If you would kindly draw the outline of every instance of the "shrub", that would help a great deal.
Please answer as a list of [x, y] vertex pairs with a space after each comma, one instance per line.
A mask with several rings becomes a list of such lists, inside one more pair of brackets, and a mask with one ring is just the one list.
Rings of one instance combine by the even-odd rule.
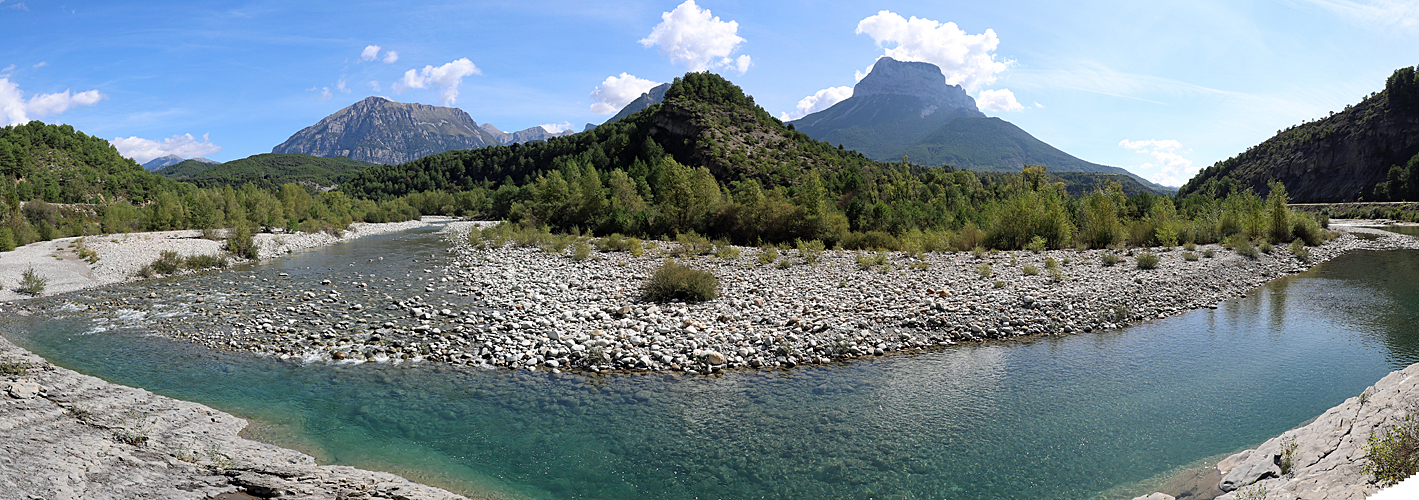
[[677, 234], [676, 240], [681, 246], [683, 252], [688, 252], [697, 255], [707, 255], [712, 253], [714, 249], [714, 245], [709, 238], [701, 236], [692, 231], [691, 232]]
[[772, 263], [778, 259], [778, 252], [777, 247], [766, 245], [759, 248], [758, 261], [763, 264], [768, 264]]
[[1058, 266], [1052, 268], [1048, 268], [1048, 272], [1051, 280], [1054, 282], [1061, 282], [1065, 280], [1066, 276], [1062, 268]]
[[777, 262], [776, 267], [780, 269], [785, 269], [789, 268], [794, 264], [790, 260], [786, 259], [782, 259]]
[[1044, 237], [1038, 236], [1034, 236], [1029, 243], [1025, 245], [1024, 249], [1035, 253], [1045, 252], [1047, 243]]
[[863, 270], [867, 270], [877, 266], [888, 266], [888, 262], [885, 255], [879, 253], [877, 254], [856, 254], [855, 257], [859, 269]]
[[259, 250], [252, 238], [251, 230], [244, 226], [238, 226], [228, 230], [226, 245], [224, 249], [228, 252], [241, 258], [253, 260], [257, 259], [259, 255]]
[[583, 261], [589, 258], [591, 253], [591, 247], [584, 240], [578, 240], [573, 245], [572, 255], [571, 258], [575, 261]]
[[727, 242], [719, 242], [715, 244], [715, 256], [723, 260], [737, 260], [740, 256], [740, 250]]
[[1040, 272], [1040, 270], [1033, 266], [1027, 265], [1023, 267], [1022, 272], [1023, 274], [1031, 276], [1038, 275]]
[[1296, 438], [1293, 436], [1281, 442], [1281, 459], [1279, 465], [1281, 475], [1285, 476], [1294, 470], [1295, 462], [1295, 452], [1298, 447], [1298, 443], [1296, 442]]
[[604, 252], [627, 251], [629, 247], [629, 239], [618, 233], [593, 240], [593, 245], [600, 251]]
[[1060, 262], [1052, 258], [1047, 258], [1044, 263], [1045, 270], [1057, 270], [1061, 268]]
[[1196, 250], [1197, 246], [1195, 243], [1189, 242], [1185, 244], [1184, 245], [1184, 250], [1191, 252]]
[[42, 276], [32, 267], [30, 267], [22, 273], [22, 277], [18, 291], [32, 296], [38, 296], [43, 293], [50, 279]]
[[977, 274], [984, 278], [988, 278], [993, 275], [993, 271], [988, 263], [982, 263], [976, 267]]
[[1112, 266], [1116, 264], [1120, 261], [1120, 257], [1118, 255], [1111, 252], [1104, 252], [1100, 257], [1101, 264], [1106, 267]]
[[1136, 265], [1138, 269], [1148, 270], [1156, 268], [1160, 260], [1158, 256], [1150, 252], [1144, 252], [1136, 257]]
[[227, 260], [222, 256], [207, 254], [209, 255], [192, 255], [185, 258], [183, 264], [187, 269], [194, 270], [200, 270], [216, 268], [225, 268], [228, 264]]
[[667, 259], [661, 267], [654, 272], [642, 287], [643, 299], [654, 302], [666, 302], [677, 300], [690, 302], [710, 300], [718, 296], [719, 281], [711, 272], [685, 267], [672, 259]]
[[930, 263], [923, 260], [919, 260], [912, 263], [910, 267], [915, 270], [925, 270], [930, 267]]
[[1198, 254], [1188, 251], [1182, 252], [1182, 258], [1186, 261], [1197, 261], [1199, 258]]
[[1007, 286], [1007, 283], [1003, 281], [994, 281], [993, 283], [993, 287], [998, 289], [1003, 288]]
[[983, 258], [986, 254], [984, 247], [976, 246], [971, 251], [974, 258], [979, 259]]
[[4, 362], [0, 364], [0, 376], [23, 376], [27, 374], [30, 367], [29, 363], [25, 362]]
[[1213, 258], [1215, 255], [1215, 250], [1210, 248], [1203, 250], [1202, 255], [1204, 257], [1209, 258]]
[[1262, 240], [1257, 247], [1260, 252], [1268, 254], [1272, 253], [1273, 249], [1273, 245], [1268, 241]]
[[1291, 243], [1289, 247], [1289, 251], [1300, 260], [1303, 262], [1310, 262], [1309, 250], [1302, 239], [1298, 238]]
[[0, 228], [0, 252], [6, 252], [14, 250], [17, 246], [15, 236], [12, 230], [8, 227]]
[[806, 264], [813, 265], [818, 262], [825, 248], [824, 243], [819, 240], [814, 240], [807, 242], [797, 239], [796, 246], [800, 256]]
[[636, 238], [629, 238], [627, 241], [627, 248], [633, 257], [640, 257], [644, 255], [644, 250], [641, 239]]
[[1419, 421], [1409, 416], [1394, 426], [1384, 430], [1383, 434], [1378, 434], [1378, 429], [1372, 430], [1367, 442], [1364, 471], [1372, 475], [1383, 486], [1393, 485], [1419, 472]]
[[175, 251], [163, 251], [158, 259], [151, 264], [154, 271], [160, 274], [166, 275], [175, 273], [182, 268], [183, 260]]

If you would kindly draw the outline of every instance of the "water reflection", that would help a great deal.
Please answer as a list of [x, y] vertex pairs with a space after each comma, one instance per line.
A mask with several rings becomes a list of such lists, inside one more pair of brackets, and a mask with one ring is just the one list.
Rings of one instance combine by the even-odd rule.
[[[1355, 253], [1223, 305], [1119, 331], [949, 348], [944, 351], [777, 372], [732, 373], [713, 378], [661, 374], [591, 376], [498, 370], [467, 370], [427, 365], [305, 365], [204, 349], [153, 337], [135, 323], [85, 335], [97, 319], [84, 316], [55, 320], [12, 318], [0, 324], [4, 335], [64, 366], [175, 397], [198, 401], [259, 421], [251, 434], [311, 453], [323, 461], [388, 470], [461, 491], [521, 498], [1086, 498], [1104, 495], [1127, 498], [1139, 492], [1121, 487], [1207, 457], [1251, 446], [1314, 416], [1419, 356], [1412, 326], [1419, 301], [1419, 255], [1415, 252]], [[338, 247], [246, 269], [250, 273], [288, 272], [292, 279], [320, 279], [380, 254], [429, 255], [440, 245], [428, 238], [390, 238], [386, 247]], [[404, 262], [357, 267], [364, 276], [403, 277], [434, 263]], [[220, 275], [139, 286], [168, 293], [223, 285]]]

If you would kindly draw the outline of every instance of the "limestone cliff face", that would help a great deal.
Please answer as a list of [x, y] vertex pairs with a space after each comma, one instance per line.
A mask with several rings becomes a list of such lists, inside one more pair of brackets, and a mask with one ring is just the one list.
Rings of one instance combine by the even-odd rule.
[[1274, 179], [1284, 184], [1293, 203], [1375, 201], [1373, 190], [1375, 185], [1385, 180], [1391, 166], [1402, 165], [1419, 152], [1419, 109], [1392, 106], [1385, 91], [1329, 117], [1290, 128], [1239, 155], [1205, 169], [1179, 190], [1180, 195], [1200, 192], [1215, 196], [1249, 188], [1262, 195], [1269, 193], [1268, 182]]
[[272, 153], [295, 153], [326, 157], [341, 156], [370, 163], [399, 164], [446, 151], [478, 148], [499, 143], [494, 136], [484, 130], [461, 109], [391, 101], [381, 97], [369, 97], [337, 112], [298, 132], [273, 149]]
[[854, 86], [853, 97], [865, 97], [877, 95], [908, 96], [920, 99], [923, 114], [932, 114], [926, 109], [933, 106], [939, 108], [956, 108], [975, 112], [970, 114], [980, 115], [974, 100], [958, 85], [947, 85], [943, 74], [937, 66], [922, 62], [902, 62], [889, 57], [883, 57], [877, 61], [871, 72]]

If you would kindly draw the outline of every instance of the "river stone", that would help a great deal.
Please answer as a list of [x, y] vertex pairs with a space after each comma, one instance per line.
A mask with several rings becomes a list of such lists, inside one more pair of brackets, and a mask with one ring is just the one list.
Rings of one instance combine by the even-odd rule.
[[727, 360], [725, 356], [717, 351], [709, 351], [704, 354], [705, 361], [709, 364], [713, 365], [717, 365], [724, 364]]

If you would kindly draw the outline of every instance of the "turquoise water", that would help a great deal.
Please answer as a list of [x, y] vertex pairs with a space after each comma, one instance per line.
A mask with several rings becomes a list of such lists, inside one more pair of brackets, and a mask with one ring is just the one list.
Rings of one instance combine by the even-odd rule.
[[[1356, 394], [1388, 372], [1419, 361], [1419, 256], [1416, 252], [1363, 252], [1345, 256], [1298, 277], [1287, 278], [1224, 305], [1118, 331], [1035, 340], [958, 346], [941, 351], [782, 371], [731, 373], [715, 378], [663, 374], [590, 376], [521, 371], [456, 369], [427, 365], [308, 365], [198, 348], [132, 328], [89, 334], [94, 320], [81, 315], [64, 319], [10, 318], [0, 325], [6, 337], [62, 366], [173, 397], [201, 402], [254, 420], [254, 436], [311, 453], [324, 462], [382, 469], [471, 494], [516, 498], [865, 498], [1046, 499], [1131, 498], [1150, 480], [1203, 459], [1255, 445]], [[425, 237], [403, 236], [309, 253], [249, 270], [254, 273], [309, 269], [312, 277], [338, 272], [366, 251], [392, 253], [438, 248]], [[218, 276], [146, 286], [174, 288], [224, 279]]]

